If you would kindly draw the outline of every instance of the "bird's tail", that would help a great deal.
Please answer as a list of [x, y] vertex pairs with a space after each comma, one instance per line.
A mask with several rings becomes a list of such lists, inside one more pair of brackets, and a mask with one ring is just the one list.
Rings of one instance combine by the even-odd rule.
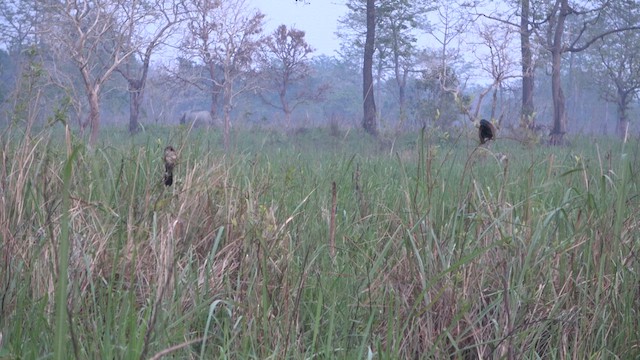
[[173, 183], [173, 166], [168, 166], [168, 163], [165, 167], [164, 182], [165, 186], [171, 186]]

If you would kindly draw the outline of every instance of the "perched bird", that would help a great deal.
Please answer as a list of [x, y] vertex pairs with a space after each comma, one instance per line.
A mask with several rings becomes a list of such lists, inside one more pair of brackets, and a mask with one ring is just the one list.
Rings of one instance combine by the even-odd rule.
[[164, 158], [163, 158], [165, 166], [164, 181], [165, 186], [171, 186], [173, 183], [173, 170], [175, 165], [177, 161], [177, 154], [175, 150], [172, 146], [167, 146], [164, 151]]
[[483, 119], [479, 121], [479, 133], [480, 143], [483, 144], [488, 141], [491, 140], [495, 139], [496, 131], [495, 127], [490, 121]]

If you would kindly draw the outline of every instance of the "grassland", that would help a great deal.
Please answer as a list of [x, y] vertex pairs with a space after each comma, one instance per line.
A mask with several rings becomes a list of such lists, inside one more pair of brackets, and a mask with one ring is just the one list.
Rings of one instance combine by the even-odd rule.
[[[234, 135], [234, 149], [224, 153], [217, 133], [194, 134], [185, 129], [151, 129], [131, 139], [122, 131], [103, 130], [103, 142], [90, 150], [80, 140], [56, 127], [36, 130], [14, 127], [3, 132], [0, 153], [0, 359], [142, 359], [163, 357], [194, 359], [364, 359], [475, 359], [631, 359], [640, 357], [640, 199], [638, 190], [639, 148], [637, 140], [624, 144], [611, 140], [575, 139], [570, 147], [528, 147], [504, 138], [482, 149], [471, 134], [450, 138], [427, 133], [407, 134], [392, 141], [376, 141], [357, 131], [308, 130], [289, 135], [261, 130], [242, 130]], [[180, 153], [173, 187], [162, 186], [162, 151], [170, 143]]]

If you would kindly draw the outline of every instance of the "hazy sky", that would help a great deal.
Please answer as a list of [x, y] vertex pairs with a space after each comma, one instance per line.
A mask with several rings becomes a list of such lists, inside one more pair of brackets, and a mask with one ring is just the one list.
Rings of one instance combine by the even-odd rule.
[[303, 4], [299, 1], [291, 0], [248, 0], [248, 3], [259, 10], [266, 15], [266, 25], [265, 30], [270, 33], [278, 26], [282, 24], [302, 30], [306, 32], [305, 36], [307, 43], [317, 50], [312, 55], [335, 55], [335, 51], [339, 49], [339, 41], [335, 35], [337, 28], [337, 21], [347, 10], [343, 0], [309, 0], [307, 4]]

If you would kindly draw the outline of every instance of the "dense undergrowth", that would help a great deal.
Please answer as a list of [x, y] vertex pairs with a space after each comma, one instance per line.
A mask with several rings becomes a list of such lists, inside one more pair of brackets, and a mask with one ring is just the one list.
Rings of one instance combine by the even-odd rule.
[[[472, 135], [449, 139], [426, 133], [407, 134], [389, 141], [374, 140], [357, 131], [311, 130], [288, 134], [265, 131], [237, 130], [233, 148], [226, 153], [216, 132], [196, 134], [186, 129], [152, 129], [131, 139], [121, 131], [103, 135], [103, 143], [90, 150], [70, 134], [48, 129], [38, 131], [10, 128], [2, 134], [0, 200], [0, 359], [62, 358], [143, 359], [167, 355], [182, 358], [302, 358], [407, 359], [637, 358], [640, 354], [640, 298], [638, 141], [623, 144], [610, 140], [575, 139], [570, 147], [527, 147], [506, 138], [480, 148]], [[162, 152], [169, 143], [180, 153], [173, 187], [162, 186]]]

